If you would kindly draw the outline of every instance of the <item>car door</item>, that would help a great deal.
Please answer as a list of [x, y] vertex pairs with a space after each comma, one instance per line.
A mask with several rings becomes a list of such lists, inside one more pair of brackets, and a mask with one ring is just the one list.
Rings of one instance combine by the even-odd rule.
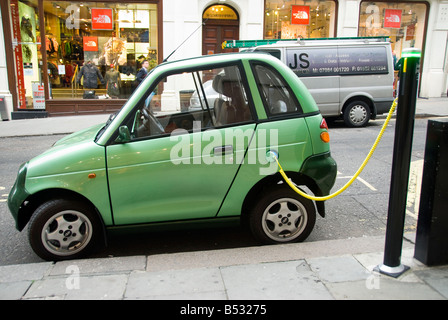
[[[248, 103], [247, 87], [242, 81], [240, 70], [236, 65], [223, 68], [209, 69], [203, 72], [187, 72], [183, 70], [162, 80], [150, 96], [137, 106], [135, 116], [126, 125], [130, 132], [131, 139], [125, 143], [117, 143], [107, 147], [107, 165], [111, 203], [115, 225], [119, 225], [207, 218], [215, 217], [242, 162], [256, 126], [251, 115], [237, 118], [228, 116], [217, 122], [224, 109], [231, 99], [228, 92], [225, 97], [222, 84], [214, 86], [225, 103], [216, 111], [218, 100], [210, 106], [201, 89], [203, 79], [233, 77], [232, 82], [241, 89], [246, 103]], [[190, 89], [200, 95], [203, 109], [199, 112], [180, 111], [180, 106], [173, 106], [180, 91], [185, 92]], [[160, 106], [160, 114], [150, 112]], [[175, 109], [171, 113], [162, 111], [170, 109]], [[148, 109], [143, 104], [150, 104]]]

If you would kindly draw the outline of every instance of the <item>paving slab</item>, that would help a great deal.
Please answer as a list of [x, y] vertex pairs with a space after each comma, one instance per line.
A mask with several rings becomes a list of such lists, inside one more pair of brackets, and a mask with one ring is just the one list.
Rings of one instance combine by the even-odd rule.
[[34, 282], [24, 296], [23, 299], [36, 299], [49, 298], [69, 300], [117, 300], [122, 299], [125, 291], [128, 278], [128, 275], [124, 274], [115, 274], [113, 275], [107, 275], [71, 277], [59, 277], [47, 278], [43, 280], [39, 280]]
[[157, 298], [162, 299], [164, 298], [169, 299], [201, 299], [206, 296], [208, 300], [214, 298], [225, 299], [225, 290], [219, 268], [199, 268], [201, 269], [175, 270], [168, 272], [144, 272], [140, 271], [132, 272], [129, 277], [127, 288], [125, 295], [125, 299], [153, 299]]
[[418, 270], [414, 272], [418, 277], [428, 284], [447, 299], [448, 299], [448, 269], [447, 265], [442, 267], [434, 267], [427, 269], [422, 270]]
[[394, 279], [382, 277], [375, 279], [369, 278], [369, 279], [358, 281], [352, 281], [333, 283], [326, 283], [326, 287], [337, 300], [441, 300], [445, 299], [444, 297], [433, 289], [426, 285], [421, 283], [404, 282]]
[[10, 282], [0, 283], [0, 300], [16, 300], [21, 299], [31, 285], [33, 281], [20, 281], [16, 282]]
[[246, 300], [244, 299], [259, 300], [271, 299], [278, 300], [293, 300], [297, 299], [306, 300], [311, 300], [315, 299], [324, 300], [331, 300], [333, 298], [324, 285], [314, 274], [305, 260], [297, 260], [299, 261], [278, 262], [225, 267], [221, 268], [221, 272], [228, 296], [230, 300]]
[[42, 263], [37, 263], [17, 265], [12, 265], [0, 266], [0, 283], [7, 282], [17, 282], [27, 280], [37, 280], [42, 279], [45, 275], [49, 273], [53, 266], [53, 262], [44, 262]]
[[327, 282], [339, 282], [363, 280], [367, 279], [371, 275], [352, 255], [345, 255], [347, 256], [326, 257], [306, 259], [311, 268], [317, 275], [320, 280]]

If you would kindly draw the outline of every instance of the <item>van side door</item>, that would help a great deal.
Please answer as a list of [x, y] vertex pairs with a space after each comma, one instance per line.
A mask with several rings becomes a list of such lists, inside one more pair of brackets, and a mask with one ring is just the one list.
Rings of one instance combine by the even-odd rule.
[[302, 48], [286, 48], [285, 55], [286, 63], [304, 83], [314, 98], [323, 116], [340, 116], [339, 95], [339, 91], [340, 77], [338, 73], [338, 54], [337, 47], [323, 47], [315, 48], [304, 47]]

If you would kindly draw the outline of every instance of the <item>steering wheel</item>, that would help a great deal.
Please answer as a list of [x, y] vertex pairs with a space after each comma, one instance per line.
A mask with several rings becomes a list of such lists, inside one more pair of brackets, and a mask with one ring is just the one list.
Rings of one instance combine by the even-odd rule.
[[142, 108], [142, 113], [145, 118], [151, 123], [151, 127], [155, 129], [158, 132], [156, 133], [162, 134], [166, 132], [161, 124], [155, 117], [152, 113], [153, 112], [149, 111], [146, 107]]

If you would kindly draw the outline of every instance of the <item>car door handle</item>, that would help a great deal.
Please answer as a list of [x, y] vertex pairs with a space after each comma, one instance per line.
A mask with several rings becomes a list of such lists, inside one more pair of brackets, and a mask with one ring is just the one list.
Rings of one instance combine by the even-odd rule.
[[233, 154], [233, 146], [231, 145], [225, 145], [227, 146], [222, 146], [216, 147], [212, 150], [214, 150], [214, 155], [218, 156], [221, 155], [229, 154]]

